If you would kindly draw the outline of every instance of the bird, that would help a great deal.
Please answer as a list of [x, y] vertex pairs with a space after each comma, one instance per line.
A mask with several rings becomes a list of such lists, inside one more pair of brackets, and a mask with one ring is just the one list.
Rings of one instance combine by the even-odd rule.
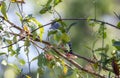
[[[70, 40], [67, 44], [69, 48], [69, 52], [68, 50], [65, 50], [66, 54], [65, 55], [69, 58], [76, 59], [78, 57], [74, 55], [73, 55], [72, 42]], [[51, 25], [50, 29], [49, 27], [50, 31], [59, 29], [62, 25], [58, 22], [53, 22]], [[66, 29], [66, 30], [67, 35], [71, 27], [71, 25], [67, 28]]]

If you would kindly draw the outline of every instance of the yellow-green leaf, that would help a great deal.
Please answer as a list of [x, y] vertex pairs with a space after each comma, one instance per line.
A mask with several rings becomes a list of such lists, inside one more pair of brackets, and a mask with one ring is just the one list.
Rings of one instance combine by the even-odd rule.
[[54, 6], [58, 5], [61, 1], [62, 3], [62, 0], [54, 0]]
[[66, 74], [67, 74], [68, 69], [67, 66], [64, 65], [63, 68], [63, 73]]
[[66, 74], [67, 74], [68, 69], [66, 65], [65, 66], [65, 61], [63, 60], [61, 60], [61, 63], [63, 67], [63, 73]]
[[6, 60], [2, 60], [1, 64], [5, 66], [8, 64]]
[[118, 22], [117, 27], [120, 28], [120, 22]]
[[28, 75], [26, 75], [26, 78], [32, 78]]
[[62, 41], [66, 43], [70, 41], [70, 37], [66, 34], [68, 33], [63, 33], [62, 36]]
[[19, 18], [22, 23], [22, 21], [23, 19], [21, 15], [17, 12], [16, 13], [16, 14]]
[[12, 3], [24, 3], [24, 0], [11, 0]]
[[50, 10], [51, 10], [52, 7], [51, 6], [47, 6], [45, 7], [40, 10], [40, 14], [44, 14]]
[[30, 34], [30, 30], [28, 26], [24, 25], [23, 27], [25, 32], [26, 31], [28, 34], [29, 35]]
[[42, 25], [36, 18], [30, 18], [29, 21], [34, 23], [35, 24], [39, 26], [43, 26]]
[[19, 60], [20, 65], [25, 65], [25, 61], [22, 59]]
[[16, 0], [11, 0], [11, 2], [16, 2]]
[[44, 30], [43, 26], [42, 28], [39, 29], [39, 31], [40, 33], [39, 32], [40, 41], [42, 41]]
[[41, 23], [37, 20], [35, 18], [31, 18], [30, 20], [29, 18], [29, 21], [34, 23], [35, 24], [39, 27], [42, 27], [40, 28], [39, 29], [39, 33], [40, 41], [42, 41], [43, 36], [44, 32], [44, 28], [43, 28]]
[[6, 9], [7, 7], [6, 8], [6, 4], [7, 3], [3, 2], [2, 1], [1, 12], [5, 19], [7, 19]]
[[3, 55], [7, 54], [4, 52], [0, 52], [0, 56]]

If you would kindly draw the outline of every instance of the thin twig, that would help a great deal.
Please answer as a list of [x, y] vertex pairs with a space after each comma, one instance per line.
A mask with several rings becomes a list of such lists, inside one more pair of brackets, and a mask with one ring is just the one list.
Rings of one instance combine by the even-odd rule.
[[97, 16], [96, 13], [97, 8], [96, 5], [96, 0], [93, 1], [95, 1], [94, 4], [94, 8], [95, 20]]
[[106, 24], [113, 27], [117, 29], [120, 29], [120, 28], [115, 25], [112, 24], [107, 22], [95, 19], [91, 19], [83, 18], [72, 18], [68, 19], [60, 19], [63, 20], [80, 20], [87, 21], [88, 20], [97, 22]]
[[40, 55], [40, 52], [37, 47], [33, 44], [33, 45], [37, 51], [38, 55]]
[[[31, 41], [32, 43], [39, 48], [45, 51], [47, 51], [45, 49], [38, 45], [32, 40]], [[40, 54], [40, 53], [39, 52], [39, 54]]]
[[[75, 53], [72, 54], [76, 56], [77, 56], [77, 57], [87, 61], [88, 62], [92, 63], [93, 64], [97, 64], [99, 66], [101, 65], [96, 63], [98, 62], [95, 62], [87, 58]], [[103, 69], [109, 71], [114, 72], [112, 70], [105, 67], [102, 67]]]
[[18, 3], [16, 3], [16, 4], [18, 8], [19, 12], [21, 15], [22, 17], [22, 12], [20, 8]]
[[21, 28], [10, 21], [5, 19], [3, 16], [0, 16], [0, 18], [1, 18], [8, 23], [13, 27], [21, 31], [22, 29]]
[[10, 1], [6, 12], [8, 12], [10, 8], [11, 4], [11, 1]]
[[60, 19], [55, 21], [53, 21], [47, 24], [41, 26], [33, 30], [32, 32], [34, 32], [39, 29], [51, 24], [55, 22], [61, 21], [62, 20], [66, 21], [69, 20], [67, 21], [74, 20], [79, 20], [84, 21], [88, 21], [88, 20], [97, 22], [106, 24], [107, 25], [108, 25], [120, 30], [120, 28], [115, 25], [112, 24], [107, 22], [95, 19], [91, 19], [83, 18], [69, 18], [71, 19], [67, 18], [69, 19], [63, 19], [65, 18], [61, 19], [63, 18]]
[[113, 12], [118, 19], [120, 20], [120, 19], [119, 15], [115, 12]]
[[26, 55], [27, 57], [28, 65], [28, 69], [29, 75], [31, 72], [31, 67], [30, 69], [31, 65], [31, 64], [29, 56], [29, 52], [28, 51]]

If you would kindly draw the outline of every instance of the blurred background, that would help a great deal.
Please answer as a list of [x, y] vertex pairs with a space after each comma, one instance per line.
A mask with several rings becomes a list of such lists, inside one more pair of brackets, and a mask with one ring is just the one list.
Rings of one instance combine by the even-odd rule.
[[[114, 12], [116, 12], [119, 16], [120, 12], [120, 10], [119, 3], [120, 5], [120, 0], [62, 0], [62, 2], [54, 8], [60, 14], [62, 18], [95, 18], [103, 21], [108, 22], [116, 26], [119, 21], [119, 19], [115, 16]], [[71, 35], [71, 41], [73, 46], [72, 47], [74, 52], [78, 53], [83, 56], [91, 58], [91, 53], [92, 51], [88, 48], [92, 48], [93, 44], [93, 43], [95, 40], [95, 33], [98, 29], [98, 27], [92, 28], [94, 27], [90, 27], [88, 23], [85, 21], [66, 21], [67, 25], [71, 25], [70, 24], [75, 22], [76, 24], [72, 27], [70, 31]], [[24, 13], [25, 15], [29, 14], [33, 14], [33, 16], [37, 18], [43, 25], [48, 23], [52, 20], [56, 18], [58, 18], [58, 16], [53, 16], [53, 15], [48, 13], [41, 15], [39, 12], [41, 8], [42, 7], [40, 6], [45, 4], [47, 0], [25, 0], [25, 4], [23, 6]], [[107, 37], [105, 40], [105, 44], [113, 45], [111, 39], [119, 39], [120, 34], [119, 36], [120, 31], [112, 27], [106, 25], [107, 29]], [[18, 10], [18, 9], [15, 3], [12, 3], [10, 7], [8, 12], [9, 20], [10, 20], [14, 23], [20, 26], [21, 25], [19, 20], [18, 16], [15, 16], [15, 15]], [[35, 57], [38, 54], [35, 52], [35, 47], [34, 49], [32, 45], [30, 48], [30, 55], [31, 59]], [[37, 69], [37, 63], [36, 61], [31, 63], [31, 70], [32, 68], [34, 73]], [[2, 64], [0, 67], [1, 74], [0, 72], [1, 77], [0, 78], [3, 78], [3, 73], [6, 69]], [[23, 51], [21, 51], [21, 53], [19, 56], [19, 58], [23, 58], [23, 59], [27, 60], [25, 55]], [[46, 39], [48, 30], [50, 26], [46, 26], [45, 29], [44, 39]], [[10, 57], [8, 62], [12, 62], [17, 63], [15, 58], [14, 57]], [[99, 47], [101, 46], [101, 42], [99, 39], [98, 42], [94, 47], [95, 48]], [[81, 65], [85, 65], [86, 63], [82, 60], [77, 60]], [[5, 58], [0, 56], [0, 63]], [[115, 49], [112, 47], [110, 47], [110, 52]], [[6, 0], [7, 4], [7, 7], [9, 4], [9, 0]], [[23, 72], [27, 73], [29, 71], [23, 70]], [[27, 69], [27, 64], [26, 66], [22, 68], [25, 69]], [[51, 77], [47, 77], [47, 76], [43, 78], [53, 78]], [[0, 51], [3, 51], [1, 48]], [[13, 16], [14, 14], [14, 18]]]

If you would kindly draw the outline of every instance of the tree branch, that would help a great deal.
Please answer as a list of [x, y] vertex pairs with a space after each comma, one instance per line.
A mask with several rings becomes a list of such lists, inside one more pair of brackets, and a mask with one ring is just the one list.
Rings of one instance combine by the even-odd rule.
[[[87, 58], [75, 53], [72, 54], [76, 56], [77, 56], [77, 57], [82, 59], [93, 64], [96, 64], [98, 62], [95, 62]], [[42, 40], [41, 43], [43, 43], [47, 45], [52, 47], [52, 46], [49, 42]], [[113, 72], [112, 70], [105, 67], [101, 67], [104, 68], [102, 69]], [[6, 48], [15, 44], [13, 44], [9, 45], [1, 48]], [[20, 36], [20, 34], [10, 33], [14, 35]], [[40, 42], [39, 38], [37, 38], [34, 40]], [[34, 36], [30, 35], [31, 38]], [[16, 43], [19, 41], [20, 41], [19, 39]], [[62, 50], [65, 51], [65, 49]], [[98, 66], [100, 66], [99, 63]]]
[[63, 20], [66, 21], [75, 20], [88, 21], [88, 20], [97, 22], [106, 24], [107, 25], [108, 25], [117, 29], [120, 29], [120, 28], [115, 25], [114, 25], [110, 23], [99, 20], [95, 19], [91, 19], [83, 18], [67, 18], [69, 19], [65, 18], [61, 18], [61, 19], [55, 21], [55, 20], [51, 22], [41, 26], [32, 31], [33, 32], [34, 32], [39, 29], [46, 26], [51, 24], [55, 22], [58, 22]]
[[[75, 53], [72, 54], [76, 56], [77, 56], [77, 57], [87, 61], [93, 64], [96, 64], [101, 67], [101, 65], [99, 64], [96, 63], [98, 62], [95, 62], [87, 58], [82, 56]], [[109, 71], [114, 72], [112, 70], [105, 67], [102, 67], [103, 69]]]
[[97, 72], [88, 71], [90, 70], [85, 69], [76, 62], [73, 60], [68, 58], [63, 54], [56, 49], [57, 48], [52, 47], [53, 50], [58, 54], [71, 63], [77, 68], [81, 70], [94, 75], [101, 78], [105, 78], [105, 77], [101, 75], [96, 73]]
[[[81, 70], [86, 72], [92, 74], [101, 78], [105, 78], [105, 77], [100, 75], [96, 73], [83, 68], [84, 67], [81, 67], [78, 63], [73, 60], [68, 58], [63, 54], [60, 52], [49, 43], [49, 42], [42, 40], [41, 42], [49, 46], [51, 46], [52, 49], [58, 54], [64, 58], [71, 63], [76, 67]], [[97, 63], [93, 61], [84, 57], [77, 54], [73, 53], [73, 55], [77, 55], [76, 56], [85, 60], [93, 64], [95, 64]], [[110, 69], [103, 67], [102, 68], [108, 71], [112, 71]], [[40, 41], [39, 38], [36, 38], [35, 41]], [[15, 35], [17, 34], [13, 33], [11, 34]], [[18, 33], [17, 36], [20, 36]], [[33, 36], [31, 35], [30, 35], [31, 37]], [[100, 66], [99, 63], [98, 66]], [[12, 45], [12, 44], [11, 43], [11, 45]]]
[[70, 18], [66, 19], [62, 18], [64, 19], [59, 19], [62, 20], [79, 20], [84, 21], [88, 21], [88, 20], [97, 22], [106, 24], [107, 25], [111, 26], [117, 29], [120, 29], [120, 28], [115, 25], [112, 24], [107, 22], [95, 19], [91, 19], [83, 18], [72, 18], [68, 19]]
[[[84, 71], [95, 75], [99, 77], [104, 78], [104, 77], [94, 72], [89, 71], [83, 68], [77, 63], [73, 60], [72, 59], [68, 59], [65, 55], [59, 52], [56, 48], [52, 47], [53, 50], [58, 54], [70, 62], [78, 68]], [[94, 21], [106, 24], [110, 26], [114, 27], [118, 29], [120, 29], [120, 28], [119, 28], [116, 26], [112, 24], [102, 21], [94, 19], [90, 19], [88, 20]], [[0, 18], [4, 18], [2, 19], [4, 20], [10, 24], [12, 26], [17, 29], [21, 31], [22, 29], [8, 20], [5, 20], [4, 17], [0, 16]], [[78, 18], [74, 19], [62, 19], [55, 21], [54, 22], [60, 21], [63, 20], [80, 20], [87, 21], [88, 19], [82, 18]], [[79, 56], [78, 57], [83, 59], [91, 63], [95, 64], [96, 62], [90, 60], [86, 58], [76, 54], [73, 55]], [[23, 37], [21, 38], [17, 41], [7, 46], [1, 48], [6, 48], [13, 45], [22, 40], [26, 37], [25, 36], [28, 36], [26, 35]], [[37, 31], [35, 30], [37, 30], [41, 28], [49, 25], [53, 23], [53, 22], [50, 22], [50, 23], [43, 25], [42, 26], [37, 28], [30, 33]], [[49, 42], [43, 41], [41, 41], [41, 43], [43, 43], [47, 45], [52, 46]], [[36, 38], [35, 40], [40, 42], [40, 41], [39, 38]], [[109, 69], [103, 67], [103, 69], [110, 71]], [[33, 37], [31, 34], [30, 37]], [[16, 35], [21, 36], [19, 34]], [[99, 65], [98, 64], [98, 66], [99, 66]]]
[[5, 19], [3, 16], [0, 16], [0, 18], [1, 18], [8, 23], [13, 27], [21, 31], [22, 29], [21, 28], [10, 21]]

